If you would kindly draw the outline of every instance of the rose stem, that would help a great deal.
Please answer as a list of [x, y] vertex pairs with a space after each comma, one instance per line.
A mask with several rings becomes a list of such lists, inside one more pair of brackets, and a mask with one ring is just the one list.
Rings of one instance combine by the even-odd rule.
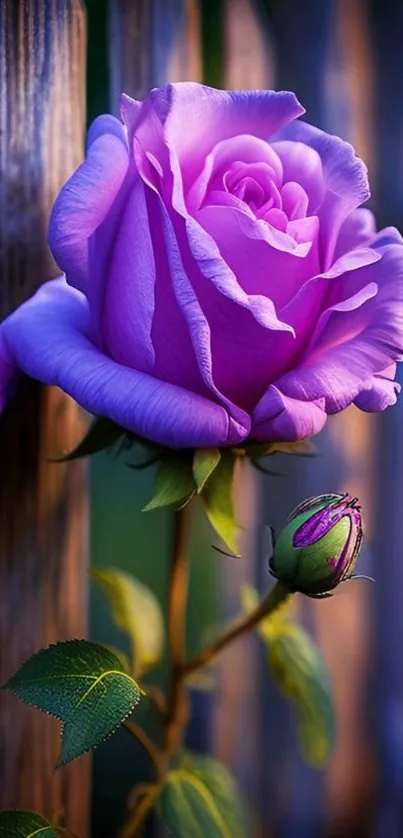
[[127, 720], [123, 724], [126, 729], [131, 733], [142, 746], [147, 753], [156, 769], [158, 775], [161, 775], [162, 771], [161, 753], [154, 743], [140, 726], [133, 722]]
[[159, 791], [157, 785], [156, 787], [143, 796], [139, 804], [131, 813], [128, 819], [122, 828], [119, 834], [119, 838], [134, 838], [142, 833], [142, 828], [147, 817], [153, 809], [156, 798], [158, 797]]
[[[168, 639], [171, 668], [171, 681], [165, 717], [165, 744], [164, 751], [155, 753], [157, 760], [153, 759], [160, 778], [169, 768], [170, 758], [177, 748], [186, 719], [187, 702], [186, 689], [183, 684], [182, 673], [184, 666], [186, 635], [186, 619], [189, 569], [188, 564], [188, 546], [190, 534], [190, 510], [188, 506], [174, 513], [173, 543], [170, 570], [168, 598]], [[148, 795], [143, 798], [122, 828], [119, 838], [134, 838], [141, 833], [143, 824], [154, 806], [154, 796]], [[150, 741], [145, 746], [145, 740], [142, 736], [142, 743], [150, 755]], [[132, 732], [141, 741], [137, 730]]]
[[[188, 547], [190, 532], [190, 511], [189, 506], [175, 512], [174, 524], [173, 547], [171, 562], [168, 601], [168, 632], [171, 667], [171, 682], [167, 705], [165, 728], [165, 746], [163, 752], [158, 752], [157, 768], [160, 779], [168, 769], [171, 756], [176, 752], [187, 717], [187, 697], [185, 681], [190, 674], [211, 662], [222, 650], [241, 636], [255, 628], [261, 620], [271, 614], [293, 594], [278, 581], [253, 612], [236, 620], [224, 633], [192, 659], [185, 661], [186, 621], [189, 570], [188, 557]], [[154, 805], [154, 797], [150, 795], [143, 799], [133, 814], [135, 816], [123, 828], [119, 838], [133, 838], [140, 833], [145, 820]], [[155, 796], [159, 795], [157, 786]]]
[[232, 625], [210, 645], [189, 661], [185, 662], [181, 669], [180, 675], [181, 679], [184, 679], [197, 670], [205, 666], [213, 660], [222, 650], [241, 636], [255, 628], [262, 619], [272, 613], [292, 595], [292, 592], [278, 581], [272, 589], [252, 612], [245, 617], [242, 617], [232, 623]]

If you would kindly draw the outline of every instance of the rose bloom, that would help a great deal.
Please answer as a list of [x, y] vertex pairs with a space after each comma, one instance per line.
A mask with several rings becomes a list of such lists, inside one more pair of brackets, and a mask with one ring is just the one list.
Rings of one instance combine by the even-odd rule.
[[225, 446], [247, 439], [294, 441], [320, 432], [328, 417], [353, 403], [366, 411], [378, 411], [395, 402], [398, 385], [393, 381], [403, 347], [403, 239], [393, 227], [377, 233], [371, 211], [357, 208], [370, 197], [366, 169], [349, 144], [297, 119], [304, 111], [292, 93], [267, 91], [223, 92], [190, 82], [152, 90], [142, 104], [123, 95], [120, 120], [110, 116], [99, 117], [89, 131], [87, 158], [59, 193], [50, 219], [50, 247], [65, 276], [47, 283], [0, 327], [0, 394], [3, 404], [16, 367], [42, 382], [58, 385], [93, 414], [110, 418], [126, 429], [170, 447]]

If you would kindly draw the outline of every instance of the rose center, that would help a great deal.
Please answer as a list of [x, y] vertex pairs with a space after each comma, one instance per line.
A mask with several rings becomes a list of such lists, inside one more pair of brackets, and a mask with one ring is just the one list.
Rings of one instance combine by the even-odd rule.
[[280, 193], [274, 181], [274, 170], [266, 163], [246, 163], [239, 161], [235, 161], [226, 172], [223, 177], [224, 190], [245, 202], [256, 215], [261, 218], [265, 216], [268, 211], [273, 208], [281, 209], [282, 203]]

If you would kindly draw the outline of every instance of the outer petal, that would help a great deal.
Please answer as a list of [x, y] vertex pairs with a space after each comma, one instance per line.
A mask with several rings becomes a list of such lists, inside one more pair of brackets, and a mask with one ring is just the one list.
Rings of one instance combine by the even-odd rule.
[[239, 441], [241, 437], [237, 426], [231, 422], [224, 408], [174, 385], [166, 384], [147, 375], [120, 365], [101, 353], [90, 340], [91, 321], [87, 302], [84, 296], [71, 289], [62, 278], [45, 284], [36, 295], [14, 312], [0, 327], [0, 361], [1, 381], [0, 404], [4, 403], [12, 367], [17, 367], [30, 376], [48, 384], [57, 385], [75, 398], [83, 407], [96, 415], [108, 417], [130, 431], [173, 448], [223, 445]]
[[[178, 376], [178, 382], [192, 390], [211, 397], [226, 407], [234, 422], [240, 425], [244, 434], [248, 433], [250, 426], [250, 417], [218, 388], [214, 379], [211, 343], [212, 337], [209, 323], [204, 313], [184, 267], [182, 256], [172, 222], [167, 209], [157, 192], [150, 194], [148, 201], [151, 215], [151, 228], [160, 230], [159, 241], [155, 246], [164, 247], [166, 262], [158, 272], [158, 281], [161, 285], [156, 302], [156, 312], [153, 325], [153, 338], [156, 351], [155, 375], [164, 380], [175, 382]], [[190, 277], [195, 268], [190, 265]]]
[[122, 93], [120, 101], [120, 114], [123, 122], [126, 127], [128, 134], [129, 147], [131, 148], [135, 128], [142, 106], [142, 102], [134, 99], [126, 94]]
[[376, 225], [375, 218], [371, 210], [364, 208], [360, 208], [353, 211], [346, 219], [341, 227], [336, 246], [335, 254], [334, 258], [336, 259], [353, 249], [359, 247], [371, 245], [376, 232]]
[[[120, 218], [107, 264], [102, 267], [107, 270], [101, 319], [101, 345], [117, 362], [145, 372], [151, 372], [154, 366], [155, 354], [151, 334], [155, 305], [156, 266], [145, 195], [146, 188], [141, 179], [137, 176], [130, 191], [123, 213]], [[99, 247], [94, 247], [94, 262], [99, 256]], [[96, 239], [102, 238], [102, 229]]]
[[[318, 328], [316, 334], [299, 366], [279, 380], [278, 385], [285, 394], [293, 398], [300, 398], [313, 401], [325, 397], [327, 412], [336, 412], [342, 410], [358, 397], [362, 390], [367, 390], [373, 376], [377, 376], [386, 368], [403, 357], [403, 249], [401, 245], [390, 245], [381, 250], [382, 260], [362, 269], [360, 282], [362, 290], [349, 300], [333, 305], [330, 316], [322, 315], [322, 329]], [[378, 286], [378, 292], [374, 297], [373, 286]]]
[[114, 133], [98, 135], [97, 125], [93, 125], [92, 134], [96, 138], [90, 146], [86, 159], [67, 182], [58, 195], [51, 214], [49, 230], [49, 244], [55, 259], [61, 269], [65, 271], [67, 280], [73, 287], [86, 291], [88, 279], [88, 240], [109, 212], [122, 185], [129, 165], [129, 159], [125, 134], [121, 123], [112, 117], [100, 117], [107, 120], [109, 127], [113, 126]]
[[164, 127], [164, 136], [168, 147], [176, 150], [185, 179], [185, 187], [189, 186], [202, 170], [206, 157], [216, 144], [223, 140], [243, 134], [250, 134], [265, 140], [305, 111], [293, 93], [269, 91], [225, 91], [190, 82], [181, 82], [151, 91], [144, 103], [135, 132], [143, 146], [153, 152], [151, 131], [153, 131], [151, 109]]
[[174, 225], [186, 271], [197, 299], [211, 330], [211, 341], [214, 382], [221, 393], [248, 412], [252, 409], [272, 379], [280, 363], [282, 371], [285, 367], [283, 359], [294, 341], [293, 328], [278, 319], [274, 305], [269, 298], [258, 294], [247, 294], [240, 286], [234, 274], [224, 261], [215, 242], [192, 218], [187, 223], [178, 215], [174, 215]]
[[[297, 121], [282, 130], [280, 139], [290, 140], [303, 143], [318, 152], [321, 159], [326, 190], [324, 198], [318, 211], [321, 227], [321, 249], [322, 269], [326, 270], [332, 262], [337, 240], [342, 224], [351, 212], [367, 200], [370, 194], [366, 166], [355, 154], [353, 147], [338, 137], [330, 135], [302, 121]], [[285, 166], [284, 156], [282, 156], [283, 165]]]
[[105, 135], [110, 135], [114, 136], [122, 142], [124, 146], [128, 149], [127, 132], [123, 123], [111, 114], [104, 114], [99, 116], [94, 120], [89, 128], [87, 136], [87, 153], [96, 140]]
[[252, 417], [252, 423], [251, 438], [267, 441], [273, 440], [282, 441], [295, 441], [315, 435], [324, 427], [327, 417], [323, 398], [312, 402], [288, 397], [275, 386], [271, 385], [256, 407]]
[[401, 390], [400, 384], [394, 380], [396, 372], [396, 364], [392, 364], [388, 369], [379, 374], [372, 377], [365, 388], [363, 388], [354, 403], [358, 407], [362, 410], [369, 412], [379, 412], [390, 406], [394, 405]]

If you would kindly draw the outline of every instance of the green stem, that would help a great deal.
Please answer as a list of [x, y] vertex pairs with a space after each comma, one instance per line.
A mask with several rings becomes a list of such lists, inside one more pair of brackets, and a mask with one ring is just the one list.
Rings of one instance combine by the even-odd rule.
[[148, 816], [151, 812], [159, 795], [160, 791], [158, 786], [155, 786], [143, 795], [139, 803], [133, 811], [124, 825], [119, 834], [119, 838], [135, 838], [142, 833], [143, 826]]
[[226, 647], [240, 637], [255, 628], [262, 619], [270, 615], [291, 596], [291, 591], [278, 581], [253, 612], [234, 621], [224, 633], [192, 659], [186, 661], [186, 617], [189, 573], [188, 550], [190, 531], [190, 506], [175, 512], [173, 545], [170, 574], [168, 601], [168, 633], [171, 668], [171, 683], [166, 705], [165, 722], [165, 738], [163, 751], [158, 751], [145, 734], [130, 723], [126, 725], [143, 745], [156, 765], [160, 785], [155, 785], [149, 793], [143, 796], [121, 831], [119, 838], [134, 838], [140, 834], [146, 819], [152, 809], [159, 794], [165, 773], [169, 770], [170, 760], [179, 747], [188, 716], [188, 698], [186, 684], [186, 678], [193, 672], [206, 666]]
[[278, 581], [272, 589], [261, 602], [256, 609], [246, 616], [234, 621], [232, 625], [211, 644], [190, 660], [183, 665], [181, 671], [181, 679], [185, 679], [192, 673], [208, 664], [225, 648], [241, 636], [255, 628], [263, 618], [270, 615], [292, 595], [289, 589]]
[[132, 734], [147, 753], [156, 769], [158, 775], [160, 775], [162, 771], [161, 753], [154, 743], [140, 726], [136, 723], [126, 720], [123, 724], [126, 729]]

